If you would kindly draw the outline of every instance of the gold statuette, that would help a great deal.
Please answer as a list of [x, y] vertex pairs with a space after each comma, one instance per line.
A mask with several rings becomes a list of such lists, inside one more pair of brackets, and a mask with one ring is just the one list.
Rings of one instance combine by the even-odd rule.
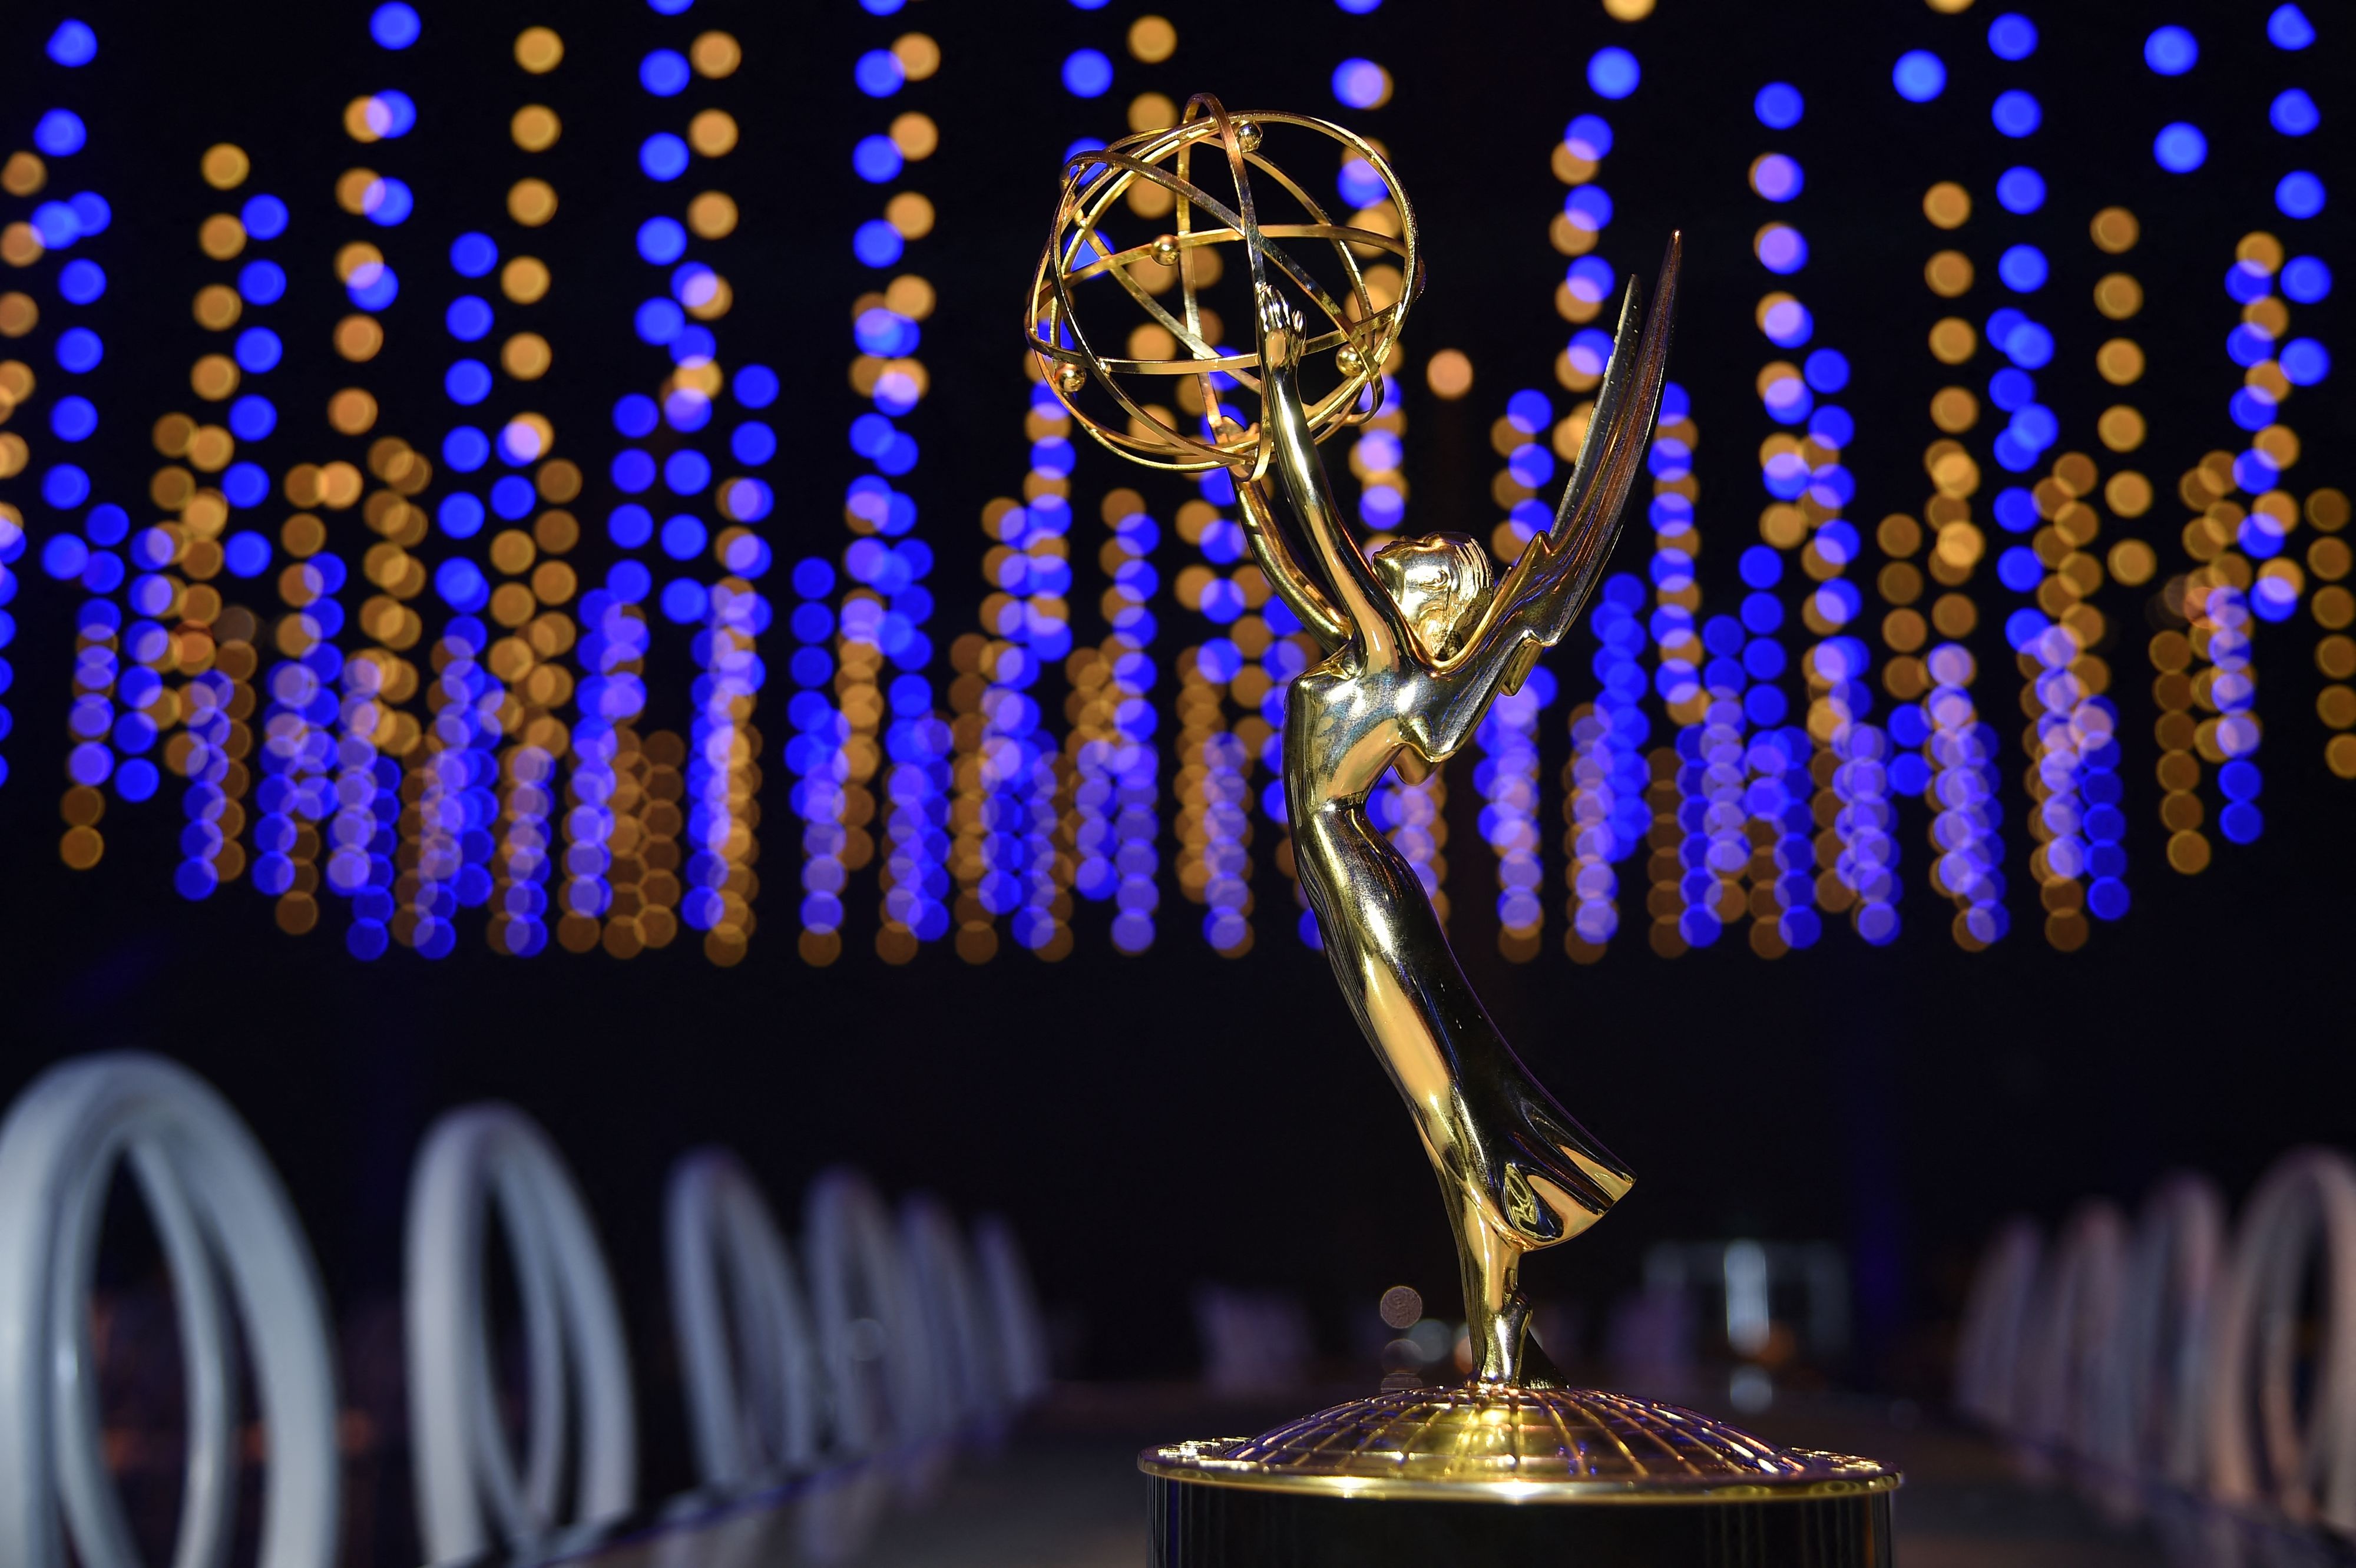
[[[1423, 279], [1414, 208], [1381, 153], [1338, 125], [1290, 113], [1233, 114], [1198, 96], [1180, 124], [1075, 156], [1030, 301], [1028, 340], [1047, 382], [1096, 439], [1132, 460], [1184, 472], [1230, 471], [1256, 564], [1326, 656], [1295, 681], [1284, 708], [1284, 783], [1298, 870], [1345, 1000], [1408, 1104], [1441, 1187], [1457, 1245], [1474, 1369], [1469, 1386], [1364, 1399], [1251, 1439], [1154, 1450], [1141, 1461], [1160, 1487], [1157, 1520], [1194, 1519], [1193, 1536], [1157, 1543], [1158, 1562], [1202, 1562], [1208, 1509], [1231, 1534], [1271, 1497], [1389, 1498], [1395, 1526], [1429, 1500], [1758, 1502], [1880, 1498], [1897, 1478], [1872, 1463], [1780, 1449], [1687, 1411], [1569, 1388], [1529, 1337], [1521, 1257], [1580, 1234], [1630, 1190], [1633, 1176], [1537, 1084], [1494, 1026], [1464, 975], [1414, 870], [1366, 816], [1367, 799], [1390, 771], [1419, 780], [1464, 746], [1498, 694], [1517, 690], [1542, 650], [1567, 634], [1608, 560], [1663, 389], [1682, 252], [1671, 236], [1648, 315], [1631, 280], [1612, 354], [1556, 521], [1497, 582], [1477, 542], [1445, 533], [1363, 550], [1337, 509], [1316, 444], [1379, 411], [1384, 368]], [[1271, 159], [1264, 143], [1278, 129], [1328, 137], [1369, 164], [1389, 188], [1396, 234], [1340, 221]], [[1148, 316], [1116, 357], [1092, 345], [1078, 308], [1125, 292]], [[1101, 229], [1125, 197], [1135, 211], [1173, 210], [1173, 228], [1142, 245], [1116, 249]], [[1229, 298], [1252, 347], [1229, 344], [1212, 297]], [[1330, 250], [1344, 286], [1331, 293], [1302, 258]], [[1263, 219], [1255, 188], [1281, 191], [1290, 211]], [[1222, 295], [1226, 250], [1244, 269]]]

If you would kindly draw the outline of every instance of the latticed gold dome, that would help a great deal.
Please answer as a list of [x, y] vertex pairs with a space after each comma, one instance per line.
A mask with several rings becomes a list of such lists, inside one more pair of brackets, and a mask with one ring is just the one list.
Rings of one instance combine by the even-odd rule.
[[1141, 1455], [1141, 1468], [1171, 1480], [1338, 1495], [1476, 1496], [1494, 1501], [1691, 1500], [1702, 1496], [1736, 1501], [1894, 1490], [1899, 1476], [1873, 1461], [1774, 1445], [1740, 1430], [1678, 1407], [1603, 1391], [1474, 1387], [1410, 1390], [1353, 1401], [1248, 1438], [1178, 1444]]

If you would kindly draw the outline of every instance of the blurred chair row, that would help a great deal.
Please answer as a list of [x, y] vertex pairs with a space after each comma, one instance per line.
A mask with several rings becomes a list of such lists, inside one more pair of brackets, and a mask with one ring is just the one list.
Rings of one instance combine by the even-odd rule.
[[[0, 1128], [0, 1562], [15, 1568], [134, 1568], [140, 1558], [109, 1467], [89, 1302], [108, 1188], [125, 1162], [147, 1207], [170, 1273], [186, 1383], [185, 1466], [174, 1563], [219, 1566], [235, 1527], [241, 1452], [240, 1365], [250, 1366], [268, 1440], [257, 1557], [262, 1568], [328, 1568], [337, 1551], [339, 1472], [336, 1361], [314, 1260], [280, 1181], [241, 1120], [207, 1084], [167, 1060], [117, 1053], [56, 1067], [22, 1093]], [[800, 1551], [818, 1561], [852, 1556], [890, 1497], [921, 1498], [961, 1444], [991, 1441], [1046, 1384], [1044, 1337], [1019, 1247], [1002, 1221], [979, 1222], [970, 1249], [946, 1208], [916, 1196], [894, 1218], [861, 1176], [830, 1171], [809, 1192], [798, 1255], [743, 1164], [723, 1149], [687, 1155], [670, 1176], [666, 1219], [669, 1282], [697, 1470], [707, 1493], [733, 1498], [809, 1482], [825, 1503], [802, 1514]], [[404, 1294], [408, 1401], [420, 1538], [431, 1563], [551, 1546], [637, 1509], [637, 1422], [623, 1320], [592, 1223], [562, 1160], [538, 1124], [512, 1107], [487, 1103], [449, 1112], [430, 1129], [410, 1183]], [[520, 1457], [502, 1419], [487, 1268], [487, 1217], [504, 1232], [527, 1375]]]
[[2196, 1561], [2233, 1562], [2233, 1539], [2246, 1525], [2321, 1526], [2342, 1537], [2356, 1536], [2356, 1163], [2335, 1150], [2310, 1148], [2289, 1153], [2265, 1176], [2232, 1225], [2222, 1192], [2205, 1176], [2179, 1174], [2159, 1183], [2133, 1219], [2103, 1198], [2082, 1203], [2050, 1240], [2027, 1219], [2013, 1219], [1990, 1242], [1972, 1285], [1958, 1348], [1955, 1396], [1959, 1409], [2015, 1443], [2032, 1471], [2066, 1474], [2115, 1520], [2150, 1517], [2164, 1534], [2190, 1529], [2186, 1546]]

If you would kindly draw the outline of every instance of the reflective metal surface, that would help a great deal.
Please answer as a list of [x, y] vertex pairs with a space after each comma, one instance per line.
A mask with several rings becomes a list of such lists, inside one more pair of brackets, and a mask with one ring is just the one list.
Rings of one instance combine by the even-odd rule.
[[1502, 1502], [1754, 1501], [1765, 1498], [1833, 1497], [1896, 1489], [1897, 1474], [1870, 1460], [1779, 1447], [1690, 1411], [1606, 1392], [1474, 1386], [1414, 1390], [1351, 1402], [1249, 1438], [1170, 1445], [1141, 1455], [1141, 1469], [1169, 1479], [1342, 1497], [1424, 1498]]
[[[1033, 294], [1027, 336], [1046, 381], [1106, 446], [1144, 463], [1183, 468], [1230, 465], [1257, 564], [1328, 654], [1293, 684], [1285, 712], [1285, 783], [1298, 867], [1344, 995], [1408, 1104], [1443, 1189], [1456, 1242], [1480, 1381], [1552, 1387], [1553, 1370], [1525, 1348], [1528, 1306], [1516, 1283], [1521, 1255], [1580, 1234], [1629, 1189], [1633, 1176], [1528, 1075], [1467, 983], [1420, 881], [1366, 815], [1366, 800], [1388, 771], [1419, 779], [1468, 742], [1497, 694], [1516, 689], [1541, 650], [1566, 635], [1611, 553], [1627, 492], [1641, 465], [1665, 378], [1681, 250], [1672, 236], [1640, 339], [1640, 288], [1631, 280], [1613, 354], [1556, 522], [1494, 587], [1483, 547], [1458, 534], [1394, 542], [1368, 558], [1342, 520], [1314, 443], [1343, 422], [1368, 417], [1380, 403], [1380, 368], [1420, 283], [1413, 205], [1377, 151], [1337, 125], [1269, 112], [1230, 116], [1215, 99], [1196, 97], [1181, 125], [1076, 156]], [[1315, 129], [1369, 160], [1387, 183], [1401, 220], [1398, 238], [1337, 226], [1261, 150], [1268, 125]], [[1255, 307], [1255, 351], [1235, 354], [1205, 340], [1192, 272], [1181, 265], [1183, 318], [1163, 308], [1128, 269], [1212, 243], [1242, 244]], [[1074, 285], [1112, 275], [1194, 358], [1170, 360], [1108, 360], [1093, 351], [1073, 305]], [[1104, 208], [1139, 178], [1153, 181], [1176, 198], [1176, 231], [1132, 251], [1112, 252], [1095, 229]], [[1122, 374], [1197, 375], [1210, 441], [1180, 435], [1130, 396]], [[1352, 247], [1393, 252], [1406, 264], [1404, 292], [1387, 307], [1375, 306]], [[1348, 275], [1347, 301], [1335, 300], [1278, 241], [1327, 241]], [[1279, 181], [1315, 222], [1261, 226], [1252, 172]], [[1224, 152], [1237, 197], [1229, 206], [1188, 177], [1191, 152], [1212, 143]], [[1260, 420], [1246, 428], [1220, 401], [1215, 369], [1259, 393]], [[1320, 400], [1302, 393], [1303, 358], [1331, 349], [1340, 382]], [[1131, 421], [1126, 433], [1089, 417], [1078, 395], [1092, 385], [1108, 390]], [[1320, 309], [1332, 329], [1312, 335], [1295, 295]], [[1222, 227], [1194, 230], [1196, 206]]]
[[[1194, 98], [1181, 124], [1074, 157], [1025, 325], [1042, 378], [1102, 444], [1138, 462], [1191, 472], [1225, 465], [1233, 477], [1255, 564], [1326, 653], [1290, 687], [1284, 716], [1284, 780], [1297, 867], [1344, 996], [1408, 1104], [1442, 1189], [1458, 1251], [1475, 1377], [1468, 1387], [1362, 1399], [1253, 1438], [1150, 1450], [1140, 1465], [1158, 1480], [1336, 1497], [1407, 1496], [1491, 1500], [1751, 1500], [1890, 1490], [1897, 1477], [1870, 1462], [1782, 1450], [1687, 1411], [1608, 1394], [1569, 1391], [1527, 1336], [1529, 1306], [1517, 1283], [1522, 1255], [1579, 1235], [1630, 1189], [1633, 1176], [1533, 1079], [1493, 1022], [1461, 970], [1422, 883], [1366, 813], [1369, 796], [1390, 771], [1420, 779], [1469, 741], [1497, 695], [1516, 690], [1541, 651], [1569, 632], [1608, 558], [1660, 403], [1676, 305], [1682, 241], [1670, 237], [1648, 316], [1632, 278], [1611, 360], [1556, 521], [1494, 585], [1485, 550], [1460, 534], [1394, 541], [1368, 555], [1342, 520], [1315, 443], [1380, 408], [1383, 367], [1421, 282], [1413, 206], [1378, 151], [1337, 125], [1269, 112], [1231, 116], [1215, 99]], [[1385, 179], [1399, 217], [1397, 237], [1334, 224], [1263, 147], [1277, 125], [1316, 131], [1367, 160]], [[1220, 243], [1241, 245], [1252, 302], [1252, 352], [1222, 346], [1197, 298], [1193, 253]], [[1152, 317], [1130, 340], [1175, 345], [1176, 357], [1108, 359], [1090, 345], [1073, 291], [1109, 276]], [[1129, 251], [1113, 251], [1097, 227], [1110, 203], [1143, 179], [1174, 199], [1175, 231]], [[1123, 378], [1194, 376], [1204, 435], [1183, 435], [1167, 408], [1139, 401]], [[1329, 242], [1348, 280], [1342, 298], [1328, 292], [1281, 242]], [[1312, 221], [1262, 224], [1253, 176], [1279, 184]], [[1224, 152], [1233, 202], [1205, 189], [1189, 163], [1196, 148]], [[1400, 258], [1397, 297], [1377, 303], [1357, 252]], [[1320, 397], [1303, 391], [1303, 363], [1330, 349], [1335, 385]], [[1153, 298], [1173, 285], [1135, 268], [1177, 266], [1181, 313]], [[1082, 405], [1108, 393], [1121, 414], [1093, 418]], [[1258, 393], [1258, 420], [1245, 424], [1243, 393]]]

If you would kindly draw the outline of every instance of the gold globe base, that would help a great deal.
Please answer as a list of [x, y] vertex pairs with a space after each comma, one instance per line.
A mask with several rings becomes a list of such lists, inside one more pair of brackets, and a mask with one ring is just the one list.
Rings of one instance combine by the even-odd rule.
[[1689, 1410], [1602, 1391], [1480, 1385], [1412, 1390], [1352, 1401], [1250, 1438], [1179, 1444], [1145, 1452], [1138, 1463], [1152, 1481], [1152, 1568], [1377, 1568], [1532, 1554], [1531, 1560], [1611, 1568], [1622, 1563], [1711, 1568], [1882, 1568], [1890, 1562], [1890, 1500], [1901, 1477], [1871, 1460], [1778, 1446]]

